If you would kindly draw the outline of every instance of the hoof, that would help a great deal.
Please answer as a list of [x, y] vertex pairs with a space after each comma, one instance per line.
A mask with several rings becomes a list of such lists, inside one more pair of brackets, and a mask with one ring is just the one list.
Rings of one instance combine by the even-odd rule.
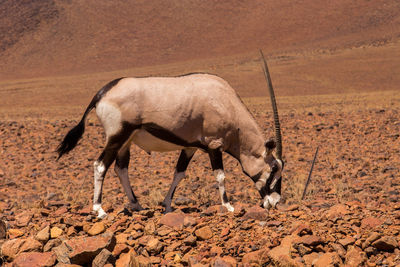
[[140, 211], [145, 209], [138, 203], [130, 203], [126, 205], [125, 208], [130, 211], [133, 212], [135, 212]]

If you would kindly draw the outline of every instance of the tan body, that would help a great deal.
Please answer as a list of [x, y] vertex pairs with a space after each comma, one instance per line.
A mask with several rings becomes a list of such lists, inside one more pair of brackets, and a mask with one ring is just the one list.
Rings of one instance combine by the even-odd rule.
[[[264, 137], [254, 119], [235, 92], [226, 81], [214, 75], [202, 74], [195, 74], [187, 76], [173, 77], [123, 78], [118, 84], [105, 94], [96, 107], [96, 112], [100, 120], [105, 127], [107, 136], [117, 133], [122, 127], [122, 122], [127, 122], [134, 125], [140, 125], [148, 123], [153, 123], [171, 132], [189, 143], [199, 142], [206, 147], [213, 149], [217, 148], [226, 151], [242, 162], [259, 159], [265, 152]], [[162, 152], [182, 149], [183, 147], [159, 139], [151, 135], [146, 130], [138, 129], [132, 133], [130, 140], [147, 152], [156, 151]], [[265, 165], [258, 167], [253, 163], [244, 170], [251, 176], [257, 174]]]

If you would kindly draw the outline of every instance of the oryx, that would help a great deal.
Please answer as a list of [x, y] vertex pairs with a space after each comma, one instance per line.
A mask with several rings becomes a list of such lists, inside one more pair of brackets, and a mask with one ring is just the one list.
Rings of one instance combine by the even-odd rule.
[[[232, 87], [220, 77], [208, 74], [190, 74], [174, 77], [121, 78], [112, 81], [103, 87], [93, 98], [78, 124], [70, 130], [58, 147], [59, 158], [73, 149], [83, 134], [87, 115], [94, 107], [106, 134], [106, 145], [102, 153], [94, 163], [94, 187], [93, 210], [98, 212], [98, 217], [102, 218], [106, 215], [101, 206], [103, 180], [110, 165], [115, 161], [115, 171], [129, 200], [131, 210], [142, 209], [131, 187], [128, 175], [128, 168], [130, 156], [130, 146], [132, 142], [147, 152], [156, 151], [162, 152], [176, 150], [181, 150], [171, 186], [163, 202], [166, 212], [172, 211], [171, 202], [176, 188], [181, 179], [185, 177], [185, 172], [195, 152], [199, 149], [208, 153], [214, 174], [218, 182], [222, 204], [230, 211], [234, 210], [229, 201], [225, 191], [224, 182], [225, 177], [222, 159], [222, 152], [226, 152], [239, 161], [245, 174], [254, 181], [263, 201], [262, 204], [264, 208], [275, 207], [281, 197], [282, 147], [279, 121], [272, 84], [266, 63], [261, 51], [265, 75], [268, 85], [273, 106], [276, 135], [276, 139], [265, 141], [263, 133], [253, 117]], [[276, 157], [271, 153], [277, 148]]]

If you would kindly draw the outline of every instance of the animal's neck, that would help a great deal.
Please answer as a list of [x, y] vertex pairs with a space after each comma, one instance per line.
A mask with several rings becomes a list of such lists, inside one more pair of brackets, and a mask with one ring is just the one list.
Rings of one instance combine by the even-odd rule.
[[235, 148], [229, 151], [241, 164], [244, 172], [251, 177], [252, 177], [263, 171], [266, 166], [264, 159], [265, 149], [264, 142], [265, 144], [264, 138], [260, 129], [257, 124], [253, 121], [246, 121], [240, 123], [241, 127], [239, 131], [238, 138]]

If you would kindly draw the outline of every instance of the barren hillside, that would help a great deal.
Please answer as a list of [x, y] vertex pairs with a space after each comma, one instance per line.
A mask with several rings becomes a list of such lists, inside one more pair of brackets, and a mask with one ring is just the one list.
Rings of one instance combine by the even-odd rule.
[[325, 1], [297, 0], [267, 1], [239, 0], [225, 1], [210, 0], [202, 1], [165, 1], [161, 0], [149, 1], [142, 0], [134, 1], [79, 0], [63, 1], [52, 0], [40, 1], [17, 0], [0, 2], [0, 79], [73, 74], [89, 73], [189, 61], [202, 59], [253, 53], [259, 48], [263, 48], [268, 56], [309, 51], [316, 53], [355, 47], [381, 46], [398, 41], [400, 34], [400, 2], [396, 0], [351, 0]]

